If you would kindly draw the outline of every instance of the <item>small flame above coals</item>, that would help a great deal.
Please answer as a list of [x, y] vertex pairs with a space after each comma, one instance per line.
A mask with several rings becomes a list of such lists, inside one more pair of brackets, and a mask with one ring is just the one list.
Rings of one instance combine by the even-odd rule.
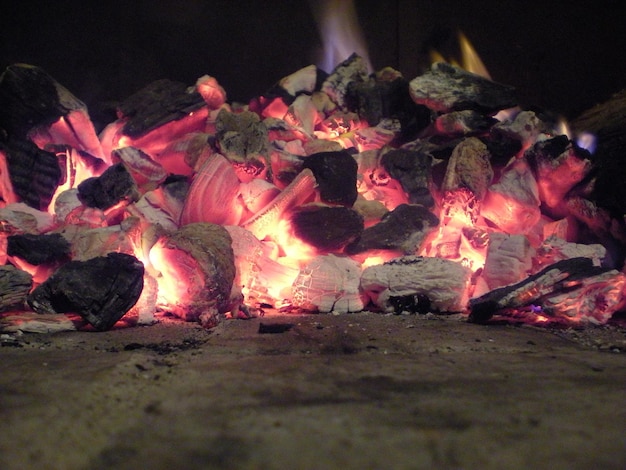
[[331, 71], [335, 66], [353, 53], [357, 53], [366, 62], [369, 72], [373, 71], [364, 37], [358, 22], [356, 8], [353, 0], [324, 0], [313, 7], [323, 45], [323, 56], [318, 62], [318, 67], [325, 71]]

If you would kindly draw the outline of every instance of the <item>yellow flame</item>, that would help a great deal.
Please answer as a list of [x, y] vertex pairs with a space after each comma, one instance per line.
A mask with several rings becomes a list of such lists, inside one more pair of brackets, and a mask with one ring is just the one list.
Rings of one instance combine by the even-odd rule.
[[469, 40], [462, 31], [458, 36], [462, 59], [462, 67], [466, 70], [486, 78], [491, 79], [491, 77], [486, 67], [479, 56], [477, 52]]
[[433, 50], [430, 51], [430, 57], [431, 63], [444, 62], [462, 68], [467, 71], [489, 79], [492, 79], [486, 67], [474, 47], [465, 34], [461, 31], [459, 31], [458, 36], [459, 47], [461, 55], [461, 59], [460, 62], [454, 57], [445, 58], [439, 51]]

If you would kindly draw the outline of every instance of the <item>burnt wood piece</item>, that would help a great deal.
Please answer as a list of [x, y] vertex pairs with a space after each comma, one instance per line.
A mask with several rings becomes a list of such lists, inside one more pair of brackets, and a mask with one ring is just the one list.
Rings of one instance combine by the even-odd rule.
[[491, 156], [486, 146], [482, 141], [475, 137], [470, 137], [463, 140], [455, 147], [449, 160], [441, 189], [444, 191], [453, 192], [467, 188], [480, 202], [483, 199], [489, 186], [493, 180], [494, 174], [490, 161]]
[[33, 265], [40, 265], [65, 260], [69, 260], [71, 249], [70, 243], [60, 234], [42, 234], [38, 235], [30, 234], [18, 234], [7, 237], [7, 255], [14, 256], [22, 259]]
[[491, 156], [490, 161], [494, 168], [502, 168], [516, 155], [520, 152], [523, 146], [521, 141], [514, 137], [501, 133], [494, 128], [492, 128], [490, 133], [486, 136], [482, 136], [478, 138], [486, 145], [488, 151]]
[[365, 229], [361, 235], [355, 242], [348, 245], [345, 250], [347, 254], [354, 255], [368, 250], [381, 249], [398, 250], [405, 254], [415, 254], [425, 236], [438, 227], [439, 219], [424, 207], [420, 205], [401, 204], [392, 211], [384, 215], [379, 223]]
[[568, 136], [562, 135], [543, 141], [537, 142], [525, 152], [525, 156], [536, 178], [543, 212], [555, 218], [561, 218], [568, 215], [568, 211], [563, 207], [566, 195], [592, 171], [592, 157], [590, 153], [569, 140]]
[[594, 175], [596, 180], [590, 198], [601, 207], [609, 211], [614, 218], [621, 219], [626, 213], [626, 169], [626, 89], [614, 95], [608, 100], [584, 112], [570, 124], [575, 133], [587, 132], [593, 134], [596, 138], [596, 148], [593, 156], [595, 163]]
[[556, 262], [536, 273], [517, 283], [495, 289], [479, 297], [469, 300], [469, 321], [476, 323], [485, 323], [500, 311], [505, 309], [525, 307], [536, 303], [541, 304], [543, 298], [575, 289], [581, 279], [610, 271], [610, 269], [594, 266], [593, 259], [582, 257], [577, 257]]
[[92, 207], [105, 210], [122, 201], [135, 202], [141, 197], [135, 181], [123, 163], [118, 163], [108, 168], [103, 174], [98, 177], [88, 178], [78, 185], [78, 197], [82, 204], [88, 207]]
[[72, 261], [61, 266], [53, 275], [40, 285], [29, 295], [27, 300], [32, 309], [39, 313], [77, 313], [98, 331], [108, 330], [137, 302], [143, 289], [144, 265], [133, 256], [122, 253], [110, 253], [105, 257], [98, 257], [85, 261]]
[[182, 83], [166, 79], [162, 79], [153, 82], [129, 97], [120, 104], [119, 110], [128, 120], [123, 128], [123, 133], [130, 137], [137, 138], [166, 123], [180, 119], [186, 116], [191, 112], [205, 105], [203, 98], [196, 90]]
[[32, 276], [26, 272], [9, 265], [0, 266], [0, 311], [7, 311], [16, 308], [23, 308], [29, 293], [32, 287]]
[[160, 292], [164, 302], [163, 308], [186, 321], [198, 321], [206, 327], [217, 326], [219, 313], [225, 313], [231, 306], [231, 292], [236, 273], [234, 253], [232, 247], [232, 239], [228, 231], [220, 225], [209, 223], [192, 223], [182, 227], [174, 233], [162, 237], [151, 249], [151, 260], [154, 254], [153, 266], [163, 275], [158, 279]]
[[62, 117], [75, 110], [86, 109], [86, 105], [39, 67], [25, 64], [15, 64], [7, 67], [0, 77], [0, 127], [6, 130], [8, 134], [24, 139], [33, 127], [50, 125]]
[[[38, 148], [35, 144], [28, 140], [9, 137], [5, 140], [0, 139], [0, 168], [3, 166], [1, 160], [5, 160], [11, 188], [7, 188], [6, 181], [0, 183], [0, 198], [7, 203], [16, 202], [22, 202], [35, 209], [45, 211], [50, 203], [55, 192], [63, 177], [57, 158], [55, 154]], [[3, 175], [3, 179], [8, 177]]]
[[364, 226], [363, 218], [353, 209], [341, 206], [329, 207], [310, 205], [298, 209], [291, 215], [291, 222], [297, 237], [320, 250], [327, 251], [337, 251], [356, 238], [362, 233]]
[[397, 77], [393, 80], [377, 80], [372, 78], [363, 82], [349, 82], [347, 89], [345, 99], [348, 110], [355, 112], [371, 126], [376, 126], [383, 118], [394, 118], [399, 120], [403, 134], [408, 134], [410, 130], [416, 131], [427, 127], [430, 122], [430, 111], [426, 108], [413, 102], [410, 97], [408, 81], [401, 77]]
[[411, 96], [415, 102], [437, 112], [445, 113], [453, 111], [472, 110], [486, 114], [494, 114], [501, 110], [517, 106], [514, 87], [495, 82], [452, 65], [442, 62], [433, 64], [429, 71], [415, 78], [410, 82], [409, 87]]
[[338, 105], [341, 110], [346, 110], [346, 101], [345, 99], [348, 88], [351, 84], [366, 81], [368, 77], [367, 65], [361, 56], [353, 52], [352, 55], [335, 67], [335, 68], [325, 80], [322, 85], [321, 90], [327, 94], [333, 102]]
[[357, 188], [357, 175], [358, 165], [355, 159], [346, 151], [342, 151], [322, 152], [311, 155], [304, 159], [303, 168], [311, 170], [318, 185], [321, 200], [327, 203], [335, 204], [339, 204], [351, 207], [356, 200], [358, 195]]
[[247, 174], [251, 178], [259, 175], [270, 167], [268, 157], [268, 129], [260, 119], [259, 115], [250, 111], [235, 113], [222, 109], [218, 114], [215, 124], [217, 141], [221, 154], [237, 167]]
[[437, 117], [432, 126], [432, 132], [438, 134], [452, 137], [455, 136], [465, 136], [481, 134], [489, 130], [492, 126], [498, 122], [495, 118], [486, 116], [482, 113], [472, 110], [465, 110], [461, 111], [455, 111], [443, 114]]
[[432, 156], [426, 153], [407, 149], [394, 149], [383, 155], [381, 159], [381, 164], [390, 176], [400, 182], [403, 189], [408, 195], [409, 203], [414, 204], [420, 204], [427, 208], [431, 208], [434, 204], [434, 199], [431, 194], [429, 189], [432, 182], [431, 170], [433, 165], [433, 160]]

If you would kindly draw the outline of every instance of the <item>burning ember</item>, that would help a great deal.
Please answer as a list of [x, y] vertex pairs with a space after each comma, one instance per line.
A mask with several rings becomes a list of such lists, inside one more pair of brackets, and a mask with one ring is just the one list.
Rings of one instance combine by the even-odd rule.
[[430, 70], [408, 82], [397, 70], [387, 68], [371, 73], [363, 57], [354, 53], [328, 73], [313, 65], [294, 72], [248, 104], [229, 103], [216, 77], [202, 76], [193, 87], [161, 79], [120, 103], [117, 119], [97, 133], [82, 102], [40, 68], [19, 63], [6, 68], [0, 80], [0, 216], [1, 230], [0, 306], [5, 330], [24, 328], [40, 319], [59, 318], [104, 331], [121, 319], [147, 324], [164, 313], [212, 327], [223, 317], [248, 318], [269, 309], [346, 313], [361, 311], [466, 313], [471, 321], [486, 322], [495, 316], [538, 323], [603, 324], [624, 307], [623, 220], [595, 200], [597, 167], [588, 133], [577, 140], [533, 111], [519, 108], [512, 88], [451, 64], [437, 61]]

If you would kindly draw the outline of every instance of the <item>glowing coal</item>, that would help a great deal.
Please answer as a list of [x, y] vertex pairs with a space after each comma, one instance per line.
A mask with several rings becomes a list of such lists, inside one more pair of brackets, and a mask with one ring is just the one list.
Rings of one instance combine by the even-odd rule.
[[[31, 310], [81, 315], [97, 329], [107, 329], [133, 307], [143, 322], [168, 314], [212, 328], [222, 317], [247, 317], [267, 308], [342, 313], [358, 311], [465, 313], [476, 323], [500, 316], [536, 322], [605, 323], [624, 306], [623, 222], [594, 201], [594, 156], [532, 111], [510, 109], [516, 104], [513, 89], [449, 64], [440, 64], [410, 81], [389, 68], [371, 74], [364, 58], [354, 53], [328, 73], [312, 65], [279, 80], [274, 88], [245, 105], [230, 103], [216, 78], [204, 75], [192, 87], [164, 80], [151, 84], [119, 105], [119, 117], [96, 136], [87, 111], [79, 100], [36, 66], [12, 65], [0, 80], [0, 197], [0, 241], [8, 289], [20, 285], [21, 302], [0, 288], [6, 311]], [[133, 270], [131, 295], [104, 320], [78, 302], [60, 302], [66, 282], [62, 269], [72, 263], [95, 263], [96, 268], [119, 253]], [[27, 252], [15, 252], [16, 243], [24, 240], [36, 247], [52, 237], [68, 246], [63, 256], [37, 266]], [[21, 96], [46, 96], [47, 112], [34, 111], [13, 93], [22, 88]], [[96, 304], [108, 304], [113, 293], [92, 276]], [[116, 264], [107, 262], [107, 273], [115, 287]], [[46, 287], [61, 275], [60, 287]]]

